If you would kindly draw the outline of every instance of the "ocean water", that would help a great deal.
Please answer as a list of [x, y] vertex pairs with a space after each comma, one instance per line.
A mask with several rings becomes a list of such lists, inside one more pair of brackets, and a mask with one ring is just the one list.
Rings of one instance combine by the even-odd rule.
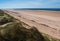
[[56, 11], [60, 11], [60, 8], [17, 8], [14, 10], [45, 10]]

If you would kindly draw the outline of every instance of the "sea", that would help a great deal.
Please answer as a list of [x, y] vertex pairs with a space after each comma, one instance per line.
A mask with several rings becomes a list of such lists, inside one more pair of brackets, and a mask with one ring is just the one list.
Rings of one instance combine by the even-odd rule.
[[60, 8], [17, 8], [14, 10], [44, 10], [55, 11], [60, 11]]

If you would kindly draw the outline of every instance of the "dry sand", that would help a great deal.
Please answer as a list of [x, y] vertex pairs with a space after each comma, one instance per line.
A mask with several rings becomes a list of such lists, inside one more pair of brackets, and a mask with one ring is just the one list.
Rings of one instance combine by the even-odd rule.
[[60, 11], [47, 11], [35, 10], [5, 10], [6, 13], [14, 17], [19, 20], [20, 20], [29, 25], [32, 26], [36, 27], [39, 31], [47, 34], [56, 38], [60, 39]]

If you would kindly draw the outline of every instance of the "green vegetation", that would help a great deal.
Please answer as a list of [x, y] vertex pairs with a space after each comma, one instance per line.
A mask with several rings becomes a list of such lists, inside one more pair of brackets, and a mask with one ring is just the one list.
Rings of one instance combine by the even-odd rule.
[[4, 16], [5, 13], [1, 10], [0, 11], [0, 16]]
[[[0, 40], [3, 41], [44, 41], [44, 39], [42, 35], [40, 34], [36, 28], [27, 29], [24, 27], [23, 26], [21, 23], [14, 22], [6, 26], [1, 28], [0, 33]], [[3, 34], [3, 32], [4, 32], [4, 33]]]
[[[52, 38], [52, 37], [46, 34], [42, 33], [41, 33], [34, 27], [32, 27], [29, 29], [25, 28], [28, 26], [29, 28], [30, 26], [26, 24], [23, 22], [19, 21], [8, 15], [2, 11], [0, 9], [0, 25], [2, 25], [0, 28], [0, 41], [60, 41], [59, 39]], [[7, 24], [8, 23], [10, 24]], [[6, 24], [8, 25], [5, 25]], [[6, 26], [3, 26], [4, 25]]]
[[15, 18], [11, 17], [2, 11], [0, 9], [0, 25], [1, 25], [5, 24], [9, 22], [13, 22], [15, 20], [13, 19]]
[[49, 34], [42, 33], [42, 34], [44, 37], [45, 41], [60, 41], [60, 39], [52, 38], [54, 37], [47, 35]]

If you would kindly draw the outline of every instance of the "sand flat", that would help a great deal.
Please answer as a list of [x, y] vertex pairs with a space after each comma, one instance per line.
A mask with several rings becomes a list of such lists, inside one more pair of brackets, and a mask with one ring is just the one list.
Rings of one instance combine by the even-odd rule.
[[19, 11], [23, 12], [27, 13], [25, 12], [30, 13], [40, 15], [45, 15], [57, 17], [60, 17], [60, 11], [49, 11], [37, 10], [19, 10], [21, 11], [17, 10], [15, 11], [21, 12]]
[[[22, 21], [31, 26], [35, 26], [39, 31], [47, 34], [56, 38], [59, 38], [60, 40], [60, 32], [59, 34], [60, 30], [60, 11], [44, 11], [36, 10], [38, 11], [34, 10], [6, 10], [5, 12], [10, 15], [17, 19]], [[6, 12], [7, 11], [9, 12]]]

